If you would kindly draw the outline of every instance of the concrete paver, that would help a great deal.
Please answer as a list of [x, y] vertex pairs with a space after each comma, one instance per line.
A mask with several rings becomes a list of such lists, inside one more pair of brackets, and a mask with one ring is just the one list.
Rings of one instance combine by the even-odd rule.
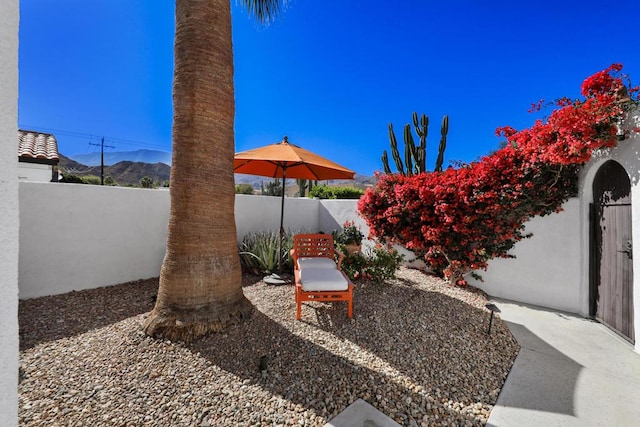
[[560, 426], [564, 427], [617, 426], [623, 427], [640, 425], [640, 354], [634, 352], [631, 345], [597, 322], [568, 314], [504, 300], [493, 300], [501, 311], [501, 316], [521, 346], [520, 352], [508, 377], [488, 420], [487, 426], [498, 427]]
[[400, 425], [390, 418], [362, 399], [358, 399], [325, 425], [324, 427], [400, 427]]

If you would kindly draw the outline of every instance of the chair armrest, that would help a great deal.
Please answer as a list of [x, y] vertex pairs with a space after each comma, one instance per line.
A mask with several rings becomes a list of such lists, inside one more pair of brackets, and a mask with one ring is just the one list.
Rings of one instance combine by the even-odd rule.
[[297, 258], [296, 253], [294, 249], [290, 249], [289, 254], [290, 252], [290, 256], [293, 262], [294, 268], [294, 270], [296, 270], [298, 269], [297, 262]]
[[344, 253], [337, 249], [334, 250], [338, 257], [337, 266], [338, 270], [341, 270], [341, 266], [342, 262], [345, 257]]

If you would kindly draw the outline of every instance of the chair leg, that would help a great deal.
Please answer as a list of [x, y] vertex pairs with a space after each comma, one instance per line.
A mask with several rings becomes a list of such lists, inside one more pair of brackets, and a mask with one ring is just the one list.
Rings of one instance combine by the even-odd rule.
[[297, 320], [301, 320], [301, 294], [300, 296], [297, 286], [296, 289], [296, 318]]

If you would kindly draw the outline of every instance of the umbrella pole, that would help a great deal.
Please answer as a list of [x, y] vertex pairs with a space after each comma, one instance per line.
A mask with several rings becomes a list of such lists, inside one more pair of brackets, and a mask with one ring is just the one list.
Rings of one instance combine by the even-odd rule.
[[282, 178], [283, 180], [282, 185], [281, 208], [280, 228], [279, 233], [278, 258], [278, 273], [282, 273], [282, 247], [284, 232], [283, 222], [284, 214], [285, 191], [286, 183], [286, 167], [283, 167], [283, 174]]

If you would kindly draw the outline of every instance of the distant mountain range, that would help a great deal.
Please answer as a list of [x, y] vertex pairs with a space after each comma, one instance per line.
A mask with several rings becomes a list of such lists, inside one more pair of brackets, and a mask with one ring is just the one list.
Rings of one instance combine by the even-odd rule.
[[[154, 150], [140, 149], [141, 150], [130, 151], [104, 152], [104, 164], [109, 166], [124, 161], [150, 163], [163, 163], [170, 166], [171, 164], [171, 153], [163, 151]], [[101, 166], [101, 152], [91, 152], [89, 153], [70, 155], [69, 158], [81, 164], [89, 166]]]
[[[169, 181], [171, 168], [167, 164], [158, 162], [156, 163], [134, 162], [126, 160], [109, 166], [105, 166], [104, 171], [105, 177], [110, 176], [121, 186], [129, 185], [138, 186], [142, 178], [146, 176], [161, 184], [166, 181]], [[79, 176], [85, 176], [89, 175], [100, 176], [101, 170], [101, 166], [90, 166], [83, 164], [59, 154], [60, 160], [58, 165], [63, 175], [67, 174], [71, 174]]]
[[[137, 186], [143, 177], [148, 176], [158, 183], [162, 183], [170, 180], [170, 172], [171, 154], [166, 152], [151, 150], [138, 150], [134, 151], [105, 153], [105, 177], [110, 176], [120, 185], [132, 185]], [[81, 176], [91, 175], [100, 176], [100, 153], [88, 153], [69, 157], [60, 154], [59, 167], [64, 175], [65, 173]], [[376, 183], [375, 177], [365, 176], [356, 174], [354, 180], [338, 180], [322, 181], [318, 183], [343, 186], [351, 186], [363, 189]], [[262, 184], [266, 184], [274, 180], [273, 178], [242, 174], [235, 174], [235, 184], [250, 184], [254, 189], [259, 190]], [[288, 195], [292, 195], [298, 190], [294, 179], [287, 179], [286, 187]], [[88, 162], [77, 160], [87, 158]], [[97, 164], [94, 160], [97, 155]], [[122, 159], [115, 162], [114, 159]]]

